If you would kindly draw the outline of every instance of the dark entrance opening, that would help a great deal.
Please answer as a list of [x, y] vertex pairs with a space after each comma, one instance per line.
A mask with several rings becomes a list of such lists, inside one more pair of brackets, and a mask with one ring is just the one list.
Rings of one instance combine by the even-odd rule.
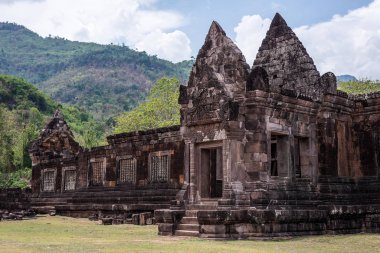
[[275, 133], [271, 133], [271, 147], [270, 145], [271, 161], [270, 172], [271, 176], [278, 177], [288, 177], [289, 173], [289, 160], [290, 154], [288, 136]]
[[223, 187], [223, 180], [222, 147], [218, 148], [213, 148], [201, 149], [201, 175], [200, 179], [201, 191], [201, 198], [218, 198], [222, 197]]

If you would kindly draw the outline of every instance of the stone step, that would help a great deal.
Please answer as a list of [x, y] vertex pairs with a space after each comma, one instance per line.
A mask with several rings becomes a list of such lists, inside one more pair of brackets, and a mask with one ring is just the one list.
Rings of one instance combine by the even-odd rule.
[[74, 195], [73, 198], [95, 197], [123, 197], [132, 198], [141, 197], [160, 196], [169, 196], [176, 195], [176, 192], [172, 191], [171, 192], [161, 191], [157, 191], [155, 192], [141, 192], [127, 193], [123, 193], [103, 192], [81, 192]]
[[52, 206], [63, 205], [67, 204], [67, 202], [32, 202], [31, 205], [34, 206]]
[[145, 203], [147, 204], [142, 203], [130, 204], [126, 205], [122, 204], [102, 204], [98, 203], [94, 204], [89, 204], [83, 203], [85, 204], [73, 204], [59, 205], [55, 206], [57, 210], [61, 212], [64, 211], [84, 211], [91, 210], [100, 211], [98, 210], [107, 211], [136, 211], [134, 210], [143, 211], [153, 211], [159, 209], [168, 209], [170, 205], [171, 204], [157, 203], [159, 204], [149, 203]]
[[186, 216], [182, 218], [180, 223], [183, 224], [198, 224], [198, 220], [197, 217], [186, 217]]
[[100, 188], [95, 190], [91, 189], [87, 189], [79, 190], [75, 192], [74, 197], [77, 196], [97, 196], [101, 195], [110, 196], [125, 196], [129, 197], [140, 196], [163, 195], [174, 195], [178, 193], [179, 189], [157, 189], [135, 190], [125, 190], [121, 191], [117, 190], [107, 190], [103, 188]]
[[199, 232], [198, 231], [194, 231], [180, 230], [176, 230], [175, 233], [176, 236], [184, 236], [193, 237], [197, 237], [199, 236]]
[[152, 203], [156, 202], [157, 203], [166, 202], [170, 203], [171, 200], [175, 199], [175, 198], [174, 194], [173, 196], [156, 196], [134, 197], [115, 197], [107, 196], [97, 197], [89, 197], [77, 198], [70, 200], [69, 201], [69, 202], [74, 203], [142, 203], [140, 202]]
[[37, 198], [31, 198], [29, 199], [33, 202], [65, 202], [70, 198], [56, 198], [52, 197], [52, 198], [39, 197]]
[[31, 209], [38, 213], [46, 214], [53, 210], [55, 210], [55, 207], [53, 206], [31, 206]]
[[186, 210], [185, 215], [185, 217], [197, 217], [197, 214], [198, 210]]
[[200, 225], [198, 224], [178, 224], [177, 230], [186, 231], [194, 231], [199, 232]]
[[189, 205], [187, 206], [187, 210], [215, 210], [217, 208], [218, 204], [217, 202], [210, 202], [208, 203], [197, 204]]

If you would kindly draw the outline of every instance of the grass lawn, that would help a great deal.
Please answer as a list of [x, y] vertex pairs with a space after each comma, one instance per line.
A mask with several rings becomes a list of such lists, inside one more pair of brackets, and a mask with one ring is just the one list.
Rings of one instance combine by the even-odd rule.
[[364, 234], [331, 236], [333, 235], [300, 237], [294, 239], [275, 241], [214, 241], [180, 237], [165, 237], [157, 236], [157, 226], [144, 226], [122, 225], [104, 226], [85, 219], [77, 219], [57, 216], [53, 217], [45, 216], [40, 216], [32, 220], [0, 222], [0, 252], [82, 252], [199, 252], [248, 252], [252, 253], [257, 252], [342, 252], [346, 253], [351, 252], [380, 252], [380, 234]]

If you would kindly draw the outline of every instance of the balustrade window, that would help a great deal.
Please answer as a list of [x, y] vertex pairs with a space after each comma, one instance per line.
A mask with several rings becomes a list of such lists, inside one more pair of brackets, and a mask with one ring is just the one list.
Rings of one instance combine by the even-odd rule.
[[169, 179], [170, 156], [171, 155], [165, 154], [154, 154], [154, 153], [150, 155], [150, 180], [153, 182], [167, 182]]
[[125, 159], [120, 159], [119, 162], [118, 179], [119, 183], [136, 183], [136, 159], [132, 158], [129, 158]]
[[90, 177], [90, 185], [103, 185], [105, 168], [105, 163], [102, 159], [101, 161], [94, 161], [90, 162], [90, 170], [91, 174]]
[[63, 175], [64, 173], [63, 180], [63, 187], [64, 191], [66, 191], [75, 190], [76, 178], [76, 170], [74, 169], [65, 169], [67, 170], [63, 170]]
[[43, 173], [43, 181], [42, 190], [45, 191], [54, 191], [55, 189], [55, 188], [56, 170], [45, 170]]

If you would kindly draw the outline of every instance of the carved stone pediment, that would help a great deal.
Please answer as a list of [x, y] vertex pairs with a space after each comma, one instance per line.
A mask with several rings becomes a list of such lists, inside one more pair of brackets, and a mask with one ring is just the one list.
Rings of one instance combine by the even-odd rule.
[[81, 148], [79, 144], [75, 140], [73, 135], [63, 117], [58, 110], [54, 115], [52, 119], [48, 122], [45, 128], [41, 133], [38, 139], [32, 143], [30, 150], [31, 156], [46, 156], [50, 158], [71, 158], [76, 156], [80, 152]]

